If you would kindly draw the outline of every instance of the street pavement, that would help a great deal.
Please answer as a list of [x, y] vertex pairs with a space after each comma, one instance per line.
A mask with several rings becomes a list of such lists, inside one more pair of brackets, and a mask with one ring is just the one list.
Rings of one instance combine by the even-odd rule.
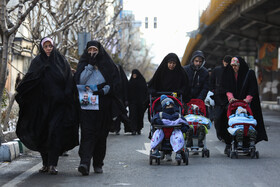
[[149, 143], [148, 134], [150, 125], [145, 115], [145, 126], [141, 135], [132, 136], [128, 133], [124, 134], [122, 130], [120, 135], [110, 134], [108, 138], [107, 151], [103, 169], [104, 174], [95, 174], [92, 168], [89, 176], [83, 176], [76, 170], [79, 164], [78, 147], [70, 151], [68, 157], [60, 157], [58, 167], [59, 172], [56, 176], [38, 173], [38, 171], [41, 166], [41, 159], [38, 153], [31, 151], [9, 163], [0, 163], [0, 186], [8, 187], [13, 186], [21, 186], [25, 187], [34, 186], [80, 186], [137, 186], [135, 187], [152, 186], [218, 186], [244, 186], [261, 187], [280, 186], [279, 174], [280, 172], [280, 152], [279, 148], [280, 136], [280, 112], [267, 110], [263, 110], [267, 133], [269, 138], [268, 142], [261, 141], [256, 147], [260, 154], [260, 159], [252, 159], [246, 156], [241, 156], [237, 159], [232, 159], [223, 154], [224, 148], [224, 143], [218, 140], [215, 135], [215, 129], [213, 125], [207, 136], [207, 146], [210, 151], [210, 158], [204, 157], [203, 159], [200, 155], [194, 155], [190, 154], [189, 165], [182, 164], [178, 166], [174, 159], [175, 154], [173, 154], [173, 162], [168, 162], [163, 160], [160, 165], [149, 165]]

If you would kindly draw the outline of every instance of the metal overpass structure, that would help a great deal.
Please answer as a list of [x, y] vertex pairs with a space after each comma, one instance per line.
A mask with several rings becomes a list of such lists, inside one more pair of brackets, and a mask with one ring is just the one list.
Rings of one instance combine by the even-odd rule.
[[[187, 45], [181, 62], [183, 66], [189, 63], [192, 53], [196, 50], [202, 50], [206, 57], [206, 67], [213, 67], [221, 64], [222, 58], [226, 55], [238, 55], [244, 57], [250, 67], [255, 69], [261, 89], [261, 94], [265, 97], [264, 100], [276, 100], [276, 97], [280, 95], [280, 88], [279, 57], [278, 52], [280, 41], [280, 0], [211, 0], [208, 7], [201, 15], [198, 29], [189, 33], [190, 39]], [[268, 81], [271, 85], [267, 85]], [[267, 91], [263, 93], [262, 91]]]

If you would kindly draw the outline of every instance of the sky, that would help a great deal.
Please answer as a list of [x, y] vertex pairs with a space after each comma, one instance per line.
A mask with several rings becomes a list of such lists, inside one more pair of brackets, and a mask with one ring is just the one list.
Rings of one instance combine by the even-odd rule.
[[[152, 62], [157, 64], [161, 63], [161, 62], [166, 55], [171, 52], [176, 53], [181, 60], [189, 39], [187, 36], [187, 32], [189, 32], [198, 29], [199, 16], [202, 12], [202, 10], [205, 10], [211, 0], [142, 0], [123, 0], [123, 5], [124, 10], [131, 10], [135, 16], [136, 21], [142, 21], [141, 31], [143, 32], [143, 37], [145, 38], [148, 45], [151, 46], [151, 55], [154, 56]], [[157, 29], [153, 29], [153, 23], [154, 17], [157, 17]], [[149, 27], [147, 30], [145, 27], [145, 17], [148, 17], [149, 23]]]

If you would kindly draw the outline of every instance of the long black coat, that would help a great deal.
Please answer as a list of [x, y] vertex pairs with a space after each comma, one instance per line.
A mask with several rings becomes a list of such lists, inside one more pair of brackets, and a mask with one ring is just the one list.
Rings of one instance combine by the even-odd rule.
[[221, 82], [222, 78], [222, 74], [225, 68], [226, 67], [221, 66], [216, 66], [212, 72], [210, 79], [210, 92], [211, 90], [214, 94], [214, 97], [215, 105], [226, 105], [228, 102], [226, 95], [225, 89], [222, 87]]
[[256, 78], [255, 73], [253, 70], [249, 70], [249, 68], [247, 64], [242, 57], [238, 57], [238, 59], [240, 63], [240, 68], [239, 68], [237, 80], [235, 78], [234, 72], [231, 66], [227, 66], [227, 67], [224, 71], [222, 77], [222, 86], [225, 88], [226, 92], [230, 92], [233, 94], [234, 98], [241, 100], [245, 99], [247, 95], [251, 95], [253, 98], [250, 104], [250, 106], [252, 110], [254, 118], [257, 120], [257, 124], [256, 128], [257, 132], [257, 142], [263, 140], [267, 141], [268, 140], [266, 132], [264, 125], [263, 117], [261, 108], [260, 103], [258, 88], [258, 86]]
[[16, 98], [20, 108], [19, 117], [17, 124], [16, 134], [26, 147], [32, 150], [42, 152], [46, 152], [50, 146], [53, 146], [53, 136], [59, 136], [60, 143], [57, 141], [60, 153], [71, 149], [79, 144], [78, 126], [79, 124], [79, 107], [78, 94], [76, 86], [72, 76], [70, 66], [64, 57], [54, 48], [50, 56], [48, 58], [40, 44], [40, 54], [33, 59], [27, 73], [16, 89], [17, 93]]
[[204, 101], [206, 97], [209, 90], [209, 76], [208, 72], [206, 68], [202, 67], [198, 70], [196, 70], [194, 69], [192, 64], [188, 64], [190, 65], [184, 66], [184, 70], [186, 71], [188, 77], [190, 89], [191, 89], [190, 93], [190, 97], [193, 98], [200, 99]]

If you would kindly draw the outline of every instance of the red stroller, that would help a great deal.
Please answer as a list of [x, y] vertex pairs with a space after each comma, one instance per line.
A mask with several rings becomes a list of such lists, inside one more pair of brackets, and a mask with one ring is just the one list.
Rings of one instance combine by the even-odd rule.
[[[189, 101], [190, 102], [186, 104], [188, 109], [186, 116], [185, 114], [185, 119], [186, 119], [189, 125], [189, 126], [193, 128], [193, 135], [192, 137], [193, 145], [189, 147], [192, 152], [194, 152], [194, 154], [198, 154], [200, 152], [202, 153], [202, 157], [207, 156], [205, 157], [209, 157], [210, 155], [210, 151], [211, 150], [207, 149], [206, 142], [206, 132], [203, 141], [203, 145], [202, 150], [198, 145], [198, 131], [197, 133], [198, 128], [202, 126], [202, 125], [208, 129], [210, 129], [211, 125], [211, 121], [207, 118], [206, 117], [206, 107], [204, 103], [201, 99], [192, 99]], [[197, 107], [198, 108], [194, 110], [193, 107], [195, 104]]]
[[[159, 150], [161, 155], [161, 158], [155, 158], [152, 155], [152, 151], [150, 151], [150, 157], [149, 162], [151, 166], [152, 164], [154, 159], [159, 166], [160, 164], [160, 160], [164, 159], [166, 152], [172, 152], [172, 147], [170, 143], [170, 137], [174, 129], [179, 128], [180, 130], [181, 126], [181, 125], [174, 126], [170, 126], [153, 124], [151, 123], [150, 129], [150, 133], [149, 137], [152, 137], [153, 133], [158, 129], [162, 129], [164, 133], [164, 138], [162, 142], [161, 142], [159, 146]], [[183, 117], [184, 111], [181, 97], [179, 100], [177, 97], [173, 96], [174, 92], [157, 92], [156, 96], [153, 97], [151, 94], [150, 97], [149, 119], [151, 121], [155, 114], [162, 111], [160, 100], [160, 95], [164, 94], [165, 95], [170, 98], [174, 101], [175, 106], [174, 106], [178, 113], [182, 115]], [[189, 153], [188, 153], [184, 143], [184, 147], [182, 153], [181, 152], [183, 163], [184, 163], [188, 166], [188, 157]], [[181, 160], [177, 160], [177, 165], [181, 165]]]
[[[244, 126], [244, 134], [243, 145], [242, 149], [237, 149], [237, 143], [234, 136], [233, 136], [230, 150], [227, 154], [228, 157], [233, 158], [238, 158], [238, 156], [239, 154], [250, 155], [252, 159], [253, 158], [259, 158], [259, 152], [257, 151], [256, 150], [255, 146], [250, 148], [249, 143], [248, 131], [250, 127], [256, 128], [254, 127], [256, 126], [250, 123], [242, 122], [240, 123], [235, 123], [230, 127], [234, 128], [235, 126], [242, 125]], [[246, 109], [248, 115], [254, 116], [253, 115], [253, 114], [249, 104], [242, 100], [238, 100], [229, 104], [227, 112], [227, 114], [228, 120], [230, 116], [235, 113], [238, 107], [240, 106], [245, 109]]]

